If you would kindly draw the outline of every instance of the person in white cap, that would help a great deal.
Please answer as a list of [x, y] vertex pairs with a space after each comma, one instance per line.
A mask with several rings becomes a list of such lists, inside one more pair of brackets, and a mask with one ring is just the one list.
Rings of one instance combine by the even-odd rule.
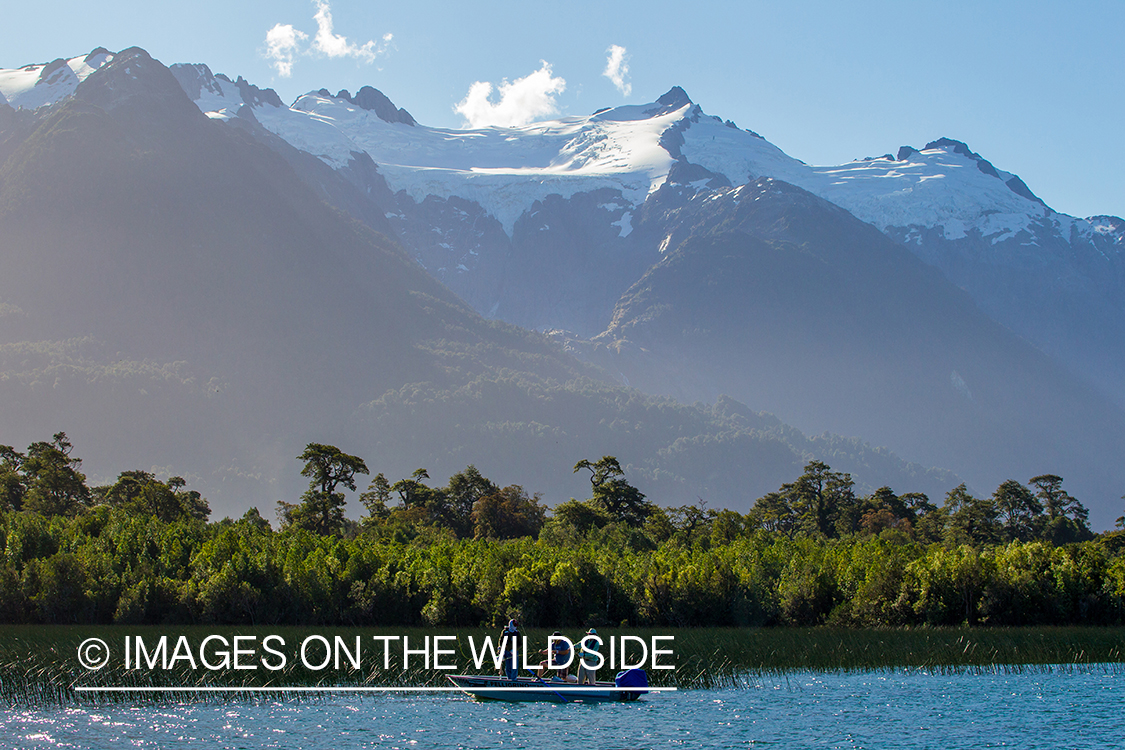
[[598, 665], [598, 653], [600, 649], [600, 638], [590, 637], [598, 635], [596, 629], [591, 627], [580, 643], [580, 647], [578, 671], [578, 684], [596, 684], [596, 668], [588, 667], [587, 664]]
[[501, 634], [500, 650], [503, 658], [501, 672], [510, 680], [516, 680], [518, 676], [518, 649], [519, 637], [518, 624], [515, 619], [511, 619]]

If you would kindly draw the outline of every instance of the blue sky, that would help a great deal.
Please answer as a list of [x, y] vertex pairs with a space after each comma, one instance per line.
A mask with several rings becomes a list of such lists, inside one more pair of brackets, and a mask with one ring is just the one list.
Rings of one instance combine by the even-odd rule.
[[[947, 136], [961, 140], [1000, 168], [1016, 173], [1053, 208], [1074, 215], [1125, 214], [1125, 68], [1120, 36], [1125, 27], [1125, 2], [1106, 1], [848, 2], [836, 0], [586, 2], [392, 3], [363, 0], [287, 0], [161, 4], [131, 0], [75, 3], [59, 0], [48, 7], [5, 1], [0, 26], [0, 68], [80, 55], [95, 47], [142, 46], [164, 63], [205, 62], [215, 71], [275, 89], [287, 103], [308, 90], [377, 87], [425, 124], [457, 128], [466, 118], [454, 110], [478, 81], [494, 85], [489, 99], [477, 88], [476, 104], [498, 103], [500, 82], [525, 78], [549, 64], [549, 72], [527, 82], [525, 88], [541, 83], [538, 102], [562, 114], [585, 114], [605, 106], [650, 101], [677, 84], [706, 110], [759, 133], [795, 157], [814, 164], [835, 164]], [[280, 26], [296, 41], [288, 77], [268, 57], [267, 33]], [[605, 74], [609, 49], [621, 46], [628, 71], [616, 85]], [[330, 34], [316, 44], [325, 10], [331, 18]]]

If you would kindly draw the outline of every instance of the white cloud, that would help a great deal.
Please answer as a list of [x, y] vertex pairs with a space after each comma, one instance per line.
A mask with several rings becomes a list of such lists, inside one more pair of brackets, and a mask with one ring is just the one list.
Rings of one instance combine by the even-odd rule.
[[603, 73], [624, 96], [629, 96], [631, 92], [631, 84], [625, 80], [629, 73], [629, 68], [626, 58], [626, 49], [618, 45], [611, 45], [607, 50], [608, 55], [606, 68]]
[[491, 101], [493, 87], [492, 83], [477, 81], [472, 84], [465, 98], [454, 107], [454, 111], [464, 116], [467, 126], [475, 128], [491, 126], [512, 127], [526, 124], [536, 119], [557, 113], [558, 109], [555, 97], [565, 90], [566, 82], [560, 77], [553, 77], [550, 63], [542, 60], [540, 69], [524, 77], [511, 82], [503, 80], [497, 88], [499, 100], [495, 102]]
[[362, 44], [351, 43], [345, 36], [335, 33], [330, 4], [325, 0], [313, 0], [317, 9], [313, 19], [318, 27], [311, 44], [306, 44], [310, 36], [289, 24], [277, 24], [267, 32], [265, 55], [281, 77], [291, 77], [295, 56], [317, 54], [333, 58], [350, 57], [371, 64], [377, 57], [386, 53], [393, 39], [393, 35], [389, 33], [383, 35], [379, 41], [370, 40]]
[[356, 45], [348, 41], [346, 37], [334, 33], [332, 16], [330, 6], [326, 0], [314, 0], [318, 10], [314, 16], [318, 29], [312, 45], [313, 50], [332, 58], [343, 57], [353, 57], [370, 63], [386, 51], [386, 45], [394, 38], [389, 33], [384, 35], [380, 43], [370, 40], [362, 45]]
[[298, 53], [302, 42], [307, 39], [307, 34], [296, 29], [291, 25], [278, 23], [268, 31], [266, 37], [267, 52], [266, 57], [271, 60], [270, 64], [275, 68], [281, 77], [291, 77], [294, 56]]

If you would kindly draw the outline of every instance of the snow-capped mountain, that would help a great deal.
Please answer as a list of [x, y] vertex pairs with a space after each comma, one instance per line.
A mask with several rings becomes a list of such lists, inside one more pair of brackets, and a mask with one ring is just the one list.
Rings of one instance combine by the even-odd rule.
[[1111, 234], [1119, 244], [1123, 236], [1108, 225], [1054, 213], [1016, 175], [999, 170], [960, 142], [942, 138], [918, 150], [904, 145], [897, 153], [836, 166], [810, 166], [791, 157], [756, 134], [704, 113], [678, 86], [652, 104], [619, 106], [589, 115], [508, 128], [452, 130], [419, 126], [404, 128], [342, 92], [334, 97], [325, 89], [302, 96], [289, 108], [274, 97], [245, 99], [245, 89], [201, 66], [191, 66], [203, 82], [195, 101], [208, 116], [227, 119], [248, 103], [259, 121], [288, 142], [341, 169], [361, 151], [375, 160], [394, 191], [404, 190], [419, 202], [429, 195], [444, 198], [456, 196], [476, 201], [510, 233], [516, 220], [537, 201], [554, 194], [564, 197], [604, 188], [618, 189], [633, 207], [663, 183], [677, 158], [704, 167], [738, 185], [765, 175], [790, 182], [843, 207], [883, 231], [898, 228], [940, 228], [947, 239], [959, 239], [974, 231], [997, 244], [1043, 221], [1068, 238], [1073, 232], [1086, 239]]
[[[793, 477], [810, 457], [827, 459], [871, 488], [884, 484], [935, 493], [960, 481], [953, 473], [905, 463], [888, 451], [836, 436], [807, 437], [773, 417], [724, 398], [712, 406], [678, 404], [617, 386], [605, 372], [580, 362], [543, 335], [482, 318], [409, 258], [390, 231], [373, 231], [325, 203], [328, 199], [362, 212], [361, 192], [313, 156], [299, 152], [250, 119], [250, 107], [224, 124], [206, 119], [167, 68], [136, 47], [121, 52], [48, 107], [0, 107], [0, 443], [24, 445], [64, 428], [77, 446], [92, 484], [108, 483], [124, 468], [182, 475], [209, 497], [216, 515], [240, 515], [254, 502], [267, 516], [275, 500], [298, 498], [303, 484], [295, 457], [310, 439], [346, 446], [394, 479], [422, 466], [441, 479], [471, 463], [499, 481], [520, 483], [555, 502], [584, 491], [585, 480], [570, 471], [578, 456], [614, 454], [649, 496], [673, 505], [701, 497], [745, 511], [750, 500]], [[363, 91], [356, 98], [403, 122], [409, 117]], [[383, 178], [370, 170], [372, 187]]]
[[[454, 130], [422, 126], [378, 90], [310, 92], [286, 107], [273, 91], [216, 74], [200, 64], [172, 66], [173, 73], [200, 110], [217, 121], [251, 121], [348, 178], [377, 201], [389, 224], [425, 267], [484, 314], [534, 328], [565, 328], [590, 337], [604, 329], [618, 296], [666, 251], [670, 227], [652, 226], [635, 236], [647, 198], [672, 176], [701, 191], [769, 176], [793, 184], [840, 206], [899, 241], [971, 294], [990, 315], [1115, 394], [1125, 392], [1125, 354], [1111, 344], [1124, 338], [1125, 222], [1115, 217], [1076, 218], [1052, 211], [1016, 175], [999, 169], [958, 141], [942, 138], [919, 149], [903, 146], [896, 153], [835, 166], [811, 166], [789, 156], [756, 134], [705, 112], [677, 87], [650, 104], [622, 106], [588, 115], [512, 128]], [[78, 83], [113, 56], [101, 48], [86, 56], [0, 72], [0, 93], [17, 109], [44, 106], [71, 95]], [[550, 278], [550, 286], [536, 287], [535, 276]]]
[[66, 60], [58, 59], [50, 63], [28, 65], [15, 69], [0, 70], [0, 95], [13, 108], [34, 109], [55, 103], [73, 94], [79, 84], [93, 72], [113, 59], [113, 55], [103, 48], [97, 48], [87, 55]]
[[[1120, 291], [1125, 283], [1125, 223], [1114, 217], [1076, 218], [1052, 211], [1015, 175], [997, 168], [961, 142], [943, 138], [917, 149], [903, 146], [896, 153], [835, 166], [811, 166], [789, 156], [758, 135], [705, 112], [677, 87], [650, 104], [615, 107], [589, 115], [511, 128], [452, 130], [421, 126], [370, 87], [359, 94], [312, 92], [286, 108], [274, 94], [212, 74], [205, 66], [175, 66], [175, 73], [202, 111], [221, 120], [249, 112], [266, 129], [337, 170], [346, 171], [361, 157], [369, 157], [396, 197], [385, 215], [422, 264], [485, 314], [536, 328], [567, 328], [589, 336], [603, 329], [617, 296], [667, 249], [668, 228], [654, 226], [634, 237], [645, 201], [675, 173], [695, 190], [742, 184], [764, 176], [789, 182], [842, 207], [897, 240], [967, 290], [990, 315], [1113, 393], [1125, 392], [1125, 356], [1109, 343], [1125, 338], [1125, 308]], [[549, 274], [554, 286], [535, 290], [524, 300], [513, 296], [513, 290], [535, 289], [527, 275]], [[587, 285], [597, 267], [605, 273], [603, 281]], [[695, 179], [686, 176], [685, 166], [696, 167]]]
[[366, 153], [376, 164], [394, 191], [404, 191], [419, 204], [429, 195], [444, 199], [456, 196], [478, 203], [511, 234], [517, 219], [549, 195], [569, 196], [606, 188], [620, 191], [630, 205], [638, 205], [665, 180], [674, 158], [659, 142], [662, 134], [683, 119], [692, 105], [685, 97], [651, 105], [621, 107], [596, 114], [514, 128], [451, 130], [417, 125], [412, 121], [390, 121], [365, 101], [366, 96], [383, 96], [370, 87], [362, 90], [353, 98], [345, 91], [334, 96], [323, 90], [303, 95], [289, 108], [276, 101], [247, 101], [242, 90], [223, 76], [213, 76], [205, 66], [172, 66], [176, 75], [189, 89], [200, 109], [212, 118], [229, 119], [249, 104], [257, 121], [295, 147], [313, 154], [338, 170], [347, 166], [360, 153]]
[[[332, 96], [326, 89], [306, 94], [287, 108], [273, 91], [212, 73], [206, 65], [172, 65], [172, 71], [198, 107], [211, 118], [227, 120], [250, 108], [257, 121], [290, 144], [340, 170], [365, 153], [378, 165], [393, 191], [404, 191], [418, 203], [430, 196], [446, 199], [456, 196], [479, 204], [510, 235], [518, 218], [549, 195], [565, 197], [606, 188], [620, 191], [629, 208], [638, 206], [664, 182], [677, 159], [699, 165], [737, 185], [765, 176], [787, 181], [843, 207], [884, 232], [905, 230], [904, 240], [923, 245], [921, 230], [940, 229], [945, 239], [956, 240], [975, 233], [997, 244], [1025, 232], [1050, 231], [1068, 239], [1105, 240], [1120, 247], [1125, 238], [1122, 221], [1113, 217], [1078, 219], [1051, 211], [1016, 175], [998, 169], [960, 142], [942, 137], [919, 150], [904, 145], [897, 153], [836, 166], [808, 166], [757, 135], [705, 113], [677, 86], [653, 103], [604, 109], [590, 115], [515, 127], [455, 130], [422, 126], [378, 91], [367, 86], [352, 98], [346, 90]], [[32, 109], [65, 99], [92, 72], [114, 58], [101, 47], [86, 56], [0, 71], [0, 92], [14, 108]], [[629, 234], [629, 220], [618, 218], [621, 237]]]
[[[998, 169], [960, 142], [946, 139], [831, 168], [806, 165], [750, 131], [706, 113], [677, 87], [655, 101], [520, 127], [459, 130], [426, 127], [377, 90], [311, 92], [287, 107], [274, 92], [196, 64], [172, 66], [180, 106], [279, 154], [311, 193], [401, 244], [428, 271], [485, 316], [536, 329], [565, 329], [597, 342], [573, 347], [632, 380], [690, 401], [737, 393], [803, 428], [873, 436], [916, 460], [945, 465], [986, 486], [1017, 457], [1031, 470], [1087, 473], [1120, 453], [1120, 413], [1079, 381], [1093, 380], [1115, 399], [1125, 392], [1124, 221], [1114, 217], [1080, 219], [1052, 212], [1016, 175]], [[34, 124], [40, 111], [79, 95], [88, 103], [117, 109], [129, 100], [113, 93], [132, 63], [101, 50], [83, 58], [0, 72], [0, 117]], [[950, 281], [968, 292], [983, 311], [1082, 377], [1073, 379], [981, 314]], [[1086, 452], [1081, 435], [1102, 414], [1099, 453]], [[1089, 484], [1104, 496], [1117, 479], [1108, 475]], [[912, 315], [897, 313], [926, 299], [939, 301]], [[1004, 388], [1005, 374], [1019, 371], [1024, 385]], [[822, 346], [800, 351], [801, 344], [833, 331]], [[884, 295], [881, 304], [865, 304], [849, 295]], [[109, 62], [118, 78], [89, 76]], [[1050, 411], [1052, 421], [1025, 419], [1035, 409]], [[819, 279], [823, 294], [810, 294], [808, 278]], [[789, 368], [772, 366], [788, 356]]]

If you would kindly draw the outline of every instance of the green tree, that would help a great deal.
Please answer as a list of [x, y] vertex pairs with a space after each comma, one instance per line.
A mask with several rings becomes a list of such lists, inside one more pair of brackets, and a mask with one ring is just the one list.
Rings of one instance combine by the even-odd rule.
[[1077, 501], [1062, 488], [1063, 478], [1057, 475], [1045, 474], [1031, 478], [1030, 482], [1037, 490], [1036, 495], [1042, 502], [1043, 509], [1047, 516], [1048, 520], [1053, 520], [1067, 516]]
[[256, 506], [251, 506], [244, 514], [239, 521], [244, 523], [251, 528], [261, 532], [268, 532], [272, 530], [269, 521], [262, 516]]
[[644, 528], [645, 534], [656, 543], [662, 543], [673, 537], [676, 532], [676, 528], [667, 510], [656, 506], [646, 521]]
[[73, 447], [64, 432], [54, 434], [52, 442], [36, 442], [31, 445], [22, 466], [26, 488], [23, 507], [44, 515], [74, 515], [89, 504], [90, 492], [85, 483], [85, 475], [78, 471], [82, 460], [69, 456]]
[[995, 503], [990, 499], [977, 498], [968, 492], [966, 485], [962, 483], [949, 492], [942, 510], [947, 520], [945, 531], [945, 543], [950, 546], [968, 545], [978, 547], [999, 542], [1000, 528]]
[[707, 510], [705, 501], [700, 498], [696, 504], [682, 506], [669, 509], [669, 514], [681, 536], [686, 541], [691, 542], [696, 539], [710, 536], [712, 523], [716, 514], [714, 510]]
[[391, 489], [399, 495], [402, 505], [407, 508], [425, 507], [430, 499], [433, 491], [421, 481], [430, 479], [427, 469], [419, 468], [413, 472], [410, 479], [399, 480], [391, 486]]
[[724, 509], [716, 513], [711, 523], [711, 540], [713, 545], [725, 545], [729, 544], [742, 535], [746, 527], [745, 517], [735, 511], [728, 509]]
[[1000, 485], [992, 496], [999, 516], [1003, 541], [1029, 541], [1037, 535], [1040, 518], [1044, 508], [1027, 487], [1014, 480], [1007, 480]]
[[927, 494], [914, 492], [901, 494], [900, 499], [908, 509], [912, 517], [914, 538], [918, 541], [927, 544], [938, 543], [943, 539], [946, 518], [940, 507], [931, 502]]
[[1042, 503], [1046, 516], [1042, 537], [1057, 545], [1086, 540], [1092, 538], [1088, 523], [1088, 511], [1084, 505], [1062, 488], [1063, 478], [1057, 475], [1047, 474], [1034, 477], [1029, 482], [1037, 489], [1036, 496]]
[[522, 486], [511, 485], [477, 499], [471, 514], [474, 526], [474, 534], [475, 538], [500, 539], [510, 539], [528, 536], [535, 537], [544, 525], [546, 510], [542, 504], [540, 495], [529, 496]]
[[182, 477], [171, 477], [165, 482], [158, 481], [150, 472], [135, 470], [120, 473], [116, 483], [108, 488], [98, 488], [103, 500], [110, 505], [120, 507], [135, 513], [153, 516], [169, 523], [182, 518], [205, 520], [210, 514], [209, 504], [198, 492], [184, 489], [186, 482]]
[[802, 475], [793, 483], [783, 485], [778, 492], [787, 498], [788, 503], [797, 517], [799, 528], [806, 534], [813, 537], [833, 538], [837, 536], [854, 532], [858, 527], [858, 505], [853, 489], [853, 481], [848, 473], [833, 472], [826, 463], [815, 460], [807, 464]]
[[301, 503], [296, 505], [279, 501], [279, 515], [284, 526], [296, 526], [323, 535], [329, 535], [338, 532], [344, 525], [343, 507], [346, 502], [344, 495], [336, 489], [341, 486], [351, 490], [356, 490], [355, 474], [368, 474], [367, 466], [361, 458], [344, 453], [334, 446], [310, 443], [297, 458], [306, 463], [300, 474], [310, 478], [310, 488], [303, 494]]
[[200, 520], [205, 520], [211, 513], [208, 501], [197, 491], [184, 489], [187, 482], [180, 476], [172, 476], [165, 483], [172, 491], [179, 503], [179, 516]]
[[390, 487], [398, 494], [403, 506], [401, 510], [396, 510], [396, 515], [414, 525], [434, 525], [446, 528], [454, 528], [456, 524], [453, 512], [443, 489], [428, 487], [422, 480], [431, 478], [425, 469], [420, 468], [413, 473], [410, 479], [400, 480]]
[[890, 487], [885, 486], [878, 489], [871, 495], [863, 499], [860, 504], [860, 516], [859, 527], [865, 534], [876, 535], [888, 529], [897, 529], [904, 532], [911, 530], [913, 514], [906, 504]]
[[751, 524], [756, 528], [760, 528], [770, 532], [785, 534], [791, 536], [797, 529], [799, 525], [798, 519], [789, 501], [790, 497], [789, 493], [775, 492], [770, 492], [757, 500], [749, 513]]
[[0, 510], [18, 510], [22, 509], [26, 489], [25, 479], [22, 472], [25, 456], [10, 446], [0, 445]]
[[549, 527], [570, 529], [579, 534], [584, 534], [595, 528], [603, 528], [613, 520], [601, 505], [589, 500], [583, 501], [572, 498], [553, 507], [551, 519], [548, 523]]
[[593, 463], [584, 459], [575, 465], [573, 472], [576, 473], [584, 469], [591, 472], [592, 500], [603, 508], [614, 520], [623, 522], [631, 526], [639, 526], [643, 524], [651, 509], [651, 504], [645, 501], [645, 495], [626, 481], [624, 472], [616, 458], [612, 456], [605, 456]]
[[[927, 624], [935, 625], [975, 624], [977, 617], [981, 598], [988, 581], [989, 573], [982, 561], [982, 553], [967, 544], [948, 548], [936, 545], [930, 547], [923, 556], [907, 564], [907, 575], [913, 579], [917, 588], [913, 609]], [[956, 487], [950, 494], [959, 491]], [[971, 497], [965, 490], [964, 495]]]
[[388, 502], [390, 501], [392, 489], [390, 484], [383, 473], [379, 473], [373, 478], [366, 491], [360, 494], [360, 499], [369, 512], [365, 522], [370, 523], [377, 523], [387, 518], [389, 514]]
[[500, 490], [495, 484], [481, 474], [475, 466], [469, 464], [464, 470], [452, 476], [444, 492], [453, 528], [460, 537], [475, 535], [479, 536], [476, 531], [475, 507], [482, 498], [497, 494]]

